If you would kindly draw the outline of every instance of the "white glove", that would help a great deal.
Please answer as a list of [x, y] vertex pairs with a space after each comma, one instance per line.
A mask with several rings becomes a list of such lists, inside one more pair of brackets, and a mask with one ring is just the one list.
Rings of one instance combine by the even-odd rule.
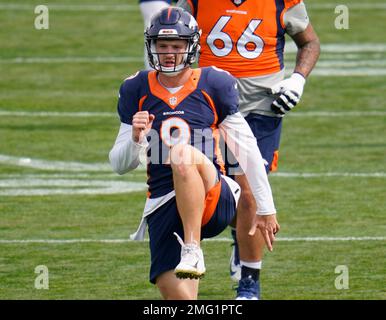
[[272, 87], [271, 88], [271, 94], [280, 94], [280, 96], [273, 102], [271, 106], [271, 110], [276, 113], [283, 116], [295, 106], [299, 102], [302, 95], [304, 86], [306, 81], [304, 77], [299, 73], [293, 73], [290, 77], [286, 79], [281, 81]]

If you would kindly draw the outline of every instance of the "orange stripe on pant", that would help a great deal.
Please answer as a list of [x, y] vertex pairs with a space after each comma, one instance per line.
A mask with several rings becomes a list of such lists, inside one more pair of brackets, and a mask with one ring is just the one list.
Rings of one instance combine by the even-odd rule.
[[206, 195], [205, 200], [205, 205], [203, 214], [202, 219], [202, 226], [205, 226], [209, 221], [213, 215], [220, 197], [221, 191], [221, 177], [219, 181], [220, 182], [217, 182], [215, 186], [210, 189]]
[[270, 171], [273, 172], [277, 171], [278, 167], [278, 163], [279, 151], [277, 150], [274, 151], [273, 159], [271, 164]]

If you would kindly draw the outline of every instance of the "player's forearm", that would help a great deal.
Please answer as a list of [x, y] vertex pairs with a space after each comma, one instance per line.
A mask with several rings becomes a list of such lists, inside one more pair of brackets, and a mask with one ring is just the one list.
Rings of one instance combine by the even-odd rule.
[[320, 52], [320, 47], [319, 40], [316, 39], [304, 45], [303, 47], [299, 48], [299, 49], [296, 60], [296, 66], [294, 72], [300, 73], [301, 74], [306, 78], [310, 74], [314, 67], [318, 59]]
[[258, 214], [263, 215], [272, 214], [276, 213], [270, 186], [261, 154], [257, 146], [256, 140], [247, 123], [240, 113], [237, 113], [226, 118], [220, 125], [220, 130], [228, 147], [233, 154], [240, 165], [247, 178], [249, 184], [252, 191], [258, 207]]
[[132, 139], [132, 126], [125, 124], [121, 124], [120, 130], [114, 145], [109, 154], [110, 163], [114, 171], [119, 174], [123, 174], [136, 168], [137, 168], [140, 163], [139, 155], [142, 149], [146, 148], [146, 143], [141, 144], [135, 143]]
[[296, 59], [296, 64], [294, 72], [301, 73], [305, 78], [310, 74], [316, 63], [319, 57], [320, 53], [320, 43], [318, 38], [316, 34], [313, 29], [310, 23], [306, 30], [294, 36], [293, 38], [298, 47], [298, 51]]

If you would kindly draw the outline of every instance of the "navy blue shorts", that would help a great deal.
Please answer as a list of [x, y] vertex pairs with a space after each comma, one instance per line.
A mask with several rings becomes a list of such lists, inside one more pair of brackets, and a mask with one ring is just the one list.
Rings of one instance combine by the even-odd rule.
[[[174, 270], [180, 261], [181, 246], [178, 242], [176, 236], [172, 233], [175, 232], [180, 235], [183, 240], [184, 236], [182, 223], [177, 209], [176, 198], [174, 197], [149, 216], [147, 219], [150, 242], [149, 242], [151, 254], [150, 282], [154, 284], [158, 276], [167, 271]], [[209, 221], [203, 221], [203, 225], [201, 229], [201, 239], [210, 238], [219, 234], [227, 227], [234, 217], [236, 210], [235, 200], [231, 191], [225, 180], [222, 177], [217, 186], [219, 194], [217, 204], [215, 202], [212, 210], [213, 214], [209, 217], [207, 215]]]
[[[256, 139], [262, 157], [267, 163], [265, 167], [267, 173], [277, 170], [278, 162], [278, 154], [282, 125], [282, 118], [272, 117], [250, 113], [245, 119], [249, 125]], [[227, 176], [233, 176], [240, 172], [239, 165], [231, 153], [227, 151], [226, 156], [226, 160]]]

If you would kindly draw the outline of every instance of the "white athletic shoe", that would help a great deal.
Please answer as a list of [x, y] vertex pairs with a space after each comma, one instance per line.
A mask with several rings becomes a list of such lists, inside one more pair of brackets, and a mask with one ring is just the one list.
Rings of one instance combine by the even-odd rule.
[[230, 276], [233, 281], [238, 282], [240, 281], [241, 277], [241, 267], [239, 254], [237, 238], [236, 237], [236, 231], [233, 227], [231, 230], [231, 234], [233, 241], [232, 246], [232, 250], [230, 260]]
[[178, 241], [181, 245], [181, 258], [180, 262], [175, 269], [174, 272], [178, 278], [185, 279], [187, 278], [192, 279], [199, 279], [204, 276], [205, 271], [206, 271], [205, 267], [203, 254], [202, 250], [198, 245], [196, 241], [187, 244], [186, 245], [176, 232], [173, 234], [176, 235]]

